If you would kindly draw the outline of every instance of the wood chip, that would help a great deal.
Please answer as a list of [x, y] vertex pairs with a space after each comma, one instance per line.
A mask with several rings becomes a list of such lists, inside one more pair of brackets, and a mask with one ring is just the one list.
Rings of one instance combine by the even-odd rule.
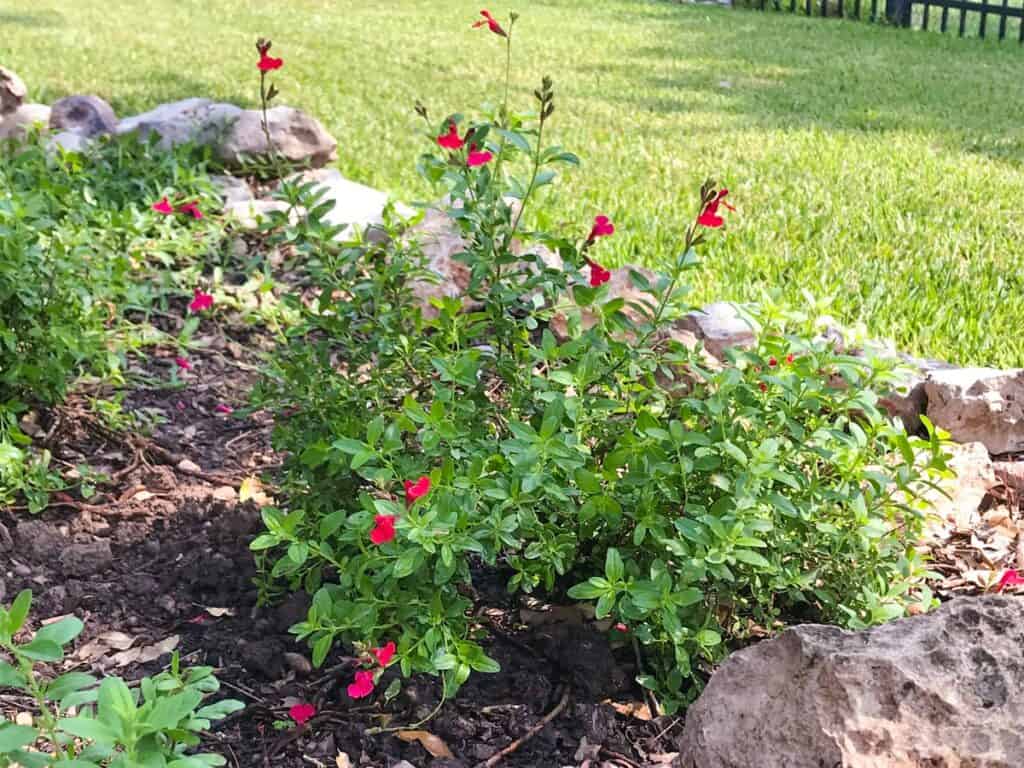
[[402, 740], [410, 743], [414, 741], [419, 741], [422, 746], [434, 757], [441, 758], [453, 758], [454, 756], [446, 744], [437, 736], [427, 731], [421, 730], [403, 730], [396, 733], [397, 737]]

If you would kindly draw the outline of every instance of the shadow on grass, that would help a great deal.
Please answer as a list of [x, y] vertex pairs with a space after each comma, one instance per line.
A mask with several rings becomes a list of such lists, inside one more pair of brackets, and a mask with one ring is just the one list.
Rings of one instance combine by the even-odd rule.
[[53, 11], [34, 13], [23, 13], [4, 11], [0, 10], [0, 30], [9, 25], [30, 28], [48, 28], [64, 26], [65, 22], [64, 18], [59, 12]]

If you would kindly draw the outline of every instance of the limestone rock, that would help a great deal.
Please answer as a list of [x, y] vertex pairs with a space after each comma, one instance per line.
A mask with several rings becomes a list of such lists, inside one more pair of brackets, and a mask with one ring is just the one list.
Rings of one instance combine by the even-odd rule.
[[[293, 162], [304, 163], [314, 168], [318, 168], [337, 158], [337, 143], [318, 120], [297, 109], [286, 106], [279, 106], [268, 110], [267, 118], [274, 151]], [[262, 158], [268, 157], [270, 153], [262, 126], [262, 112], [258, 110], [239, 110], [237, 118], [215, 150], [217, 155], [227, 166], [240, 167], [243, 157]]]
[[420, 244], [428, 260], [428, 267], [439, 276], [437, 281], [415, 281], [411, 285], [414, 294], [421, 305], [426, 316], [436, 316], [437, 312], [430, 303], [432, 299], [446, 297], [460, 297], [468, 290], [470, 279], [470, 268], [454, 257], [465, 250], [465, 243], [460, 232], [444, 211], [432, 208], [426, 211], [423, 219], [406, 234], [407, 238]]
[[991, 454], [1000, 454], [1024, 450], [1024, 369], [1000, 370], [985, 368], [967, 368], [931, 372], [926, 382], [927, 416], [931, 421], [949, 432], [954, 440], [960, 442], [981, 441]]
[[898, 353], [899, 360], [910, 369], [904, 374], [902, 383], [893, 390], [880, 395], [879, 403], [891, 416], [899, 418], [908, 433], [915, 434], [922, 431], [923, 426], [920, 417], [927, 411], [927, 397], [925, 383], [930, 372], [944, 370], [950, 370], [955, 367], [945, 362], [926, 359], [919, 359]]
[[345, 225], [345, 229], [338, 236], [338, 240], [350, 240], [369, 228], [383, 223], [383, 214], [388, 202], [388, 194], [370, 187], [344, 178], [338, 170], [333, 168], [312, 171], [302, 174], [302, 180], [316, 182], [319, 191], [323, 194], [322, 200], [332, 202], [333, 206], [323, 218], [327, 223], [337, 226]]
[[780, 636], [736, 652], [718, 669], [700, 698], [688, 711], [677, 764], [683, 768], [749, 768], [753, 766], [796, 768], [1008, 768], [1024, 764], [1024, 735], [1019, 727], [1024, 715], [1024, 663], [1019, 652], [1024, 642], [1024, 600], [1000, 595], [953, 600], [930, 614], [899, 620], [857, 634], [826, 626], [810, 625], [795, 627]]
[[[264, 220], [268, 220], [272, 212], [285, 212], [289, 211], [289, 205], [286, 201], [271, 199], [252, 199], [240, 200], [225, 203], [224, 212], [230, 218], [243, 230], [258, 230]], [[303, 212], [293, 209], [289, 215], [289, 223], [295, 224]]]
[[237, 177], [224, 175], [214, 175], [209, 178], [212, 185], [222, 197], [226, 206], [232, 206], [247, 203], [255, 199], [252, 190], [245, 180]]
[[11, 113], [18, 109], [24, 102], [27, 91], [25, 84], [16, 73], [0, 65], [0, 117]]
[[934, 489], [926, 489], [922, 496], [934, 506], [931, 511], [934, 517], [927, 527], [927, 537], [941, 541], [948, 539], [954, 532], [970, 533], [978, 523], [983, 500], [988, 493], [999, 484], [992, 462], [984, 445], [979, 442], [951, 445], [949, 451], [952, 455], [948, 462], [950, 469], [955, 473], [954, 477], [941, 479], [938, 484], [941, 491]]
[[744, 318], [734, 304], [727, 302], [715, 302], [684, 317], [678, 324], [680, 329], [691, 332], [704, 343], [706, 349], [718, 360], [725, 360], [725, 350], [729, 348], [746, 348], [755, 345], [757, 328], [751, 322]]
[[166, 150], [174, 146], [192, 141], [200, 145], [214, 144], [228, 132], [232, 124], [243, 113], [239, 107], [225, 103], [217, 103], [205, 98], [192, 98], [161, 105], [151, 111], [123, 119], [117, 124], [116, 134], [137, 133], [142, 140], [154, 133], [160, 137], [159, 146]]
[[51, 136], [47, 142], [47, 147], [48, 151], [55, 154], [58, 147], [65, 152], [84, 152], [90, 144], [89, 139], [81, 134], [73, 131], [62, 131]]
[[14, 111], [0, 118], [0, 140], [11, 138], [16, 139], [24, 138], [32, 126], [36, 125], [45, 130], [48, 125], [50, 116], [50, 107], [42, 104], [23, 104]]
[[52, 105], [49, 123], [51, 129], [55, 131], [71, 131], [87, 138], [113, 133], [117, 127], [117, 118], [111, 106], [100, 97], [93, 95], [74, 95], [60, 99]]

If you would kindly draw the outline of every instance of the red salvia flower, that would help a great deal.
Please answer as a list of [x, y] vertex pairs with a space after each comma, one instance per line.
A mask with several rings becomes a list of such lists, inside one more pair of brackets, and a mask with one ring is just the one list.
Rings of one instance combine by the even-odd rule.
[[759, 389], [763, 392], [767, 392], [768, 387], [766, 383], [764, 382], [759, 382], [758, 385]]
[[470, 167], [476, 167], [484, 165], [490, 162], [493, 158], [493, 154], [488, 151], [477, 151], [476, 145], [474, 144], [470, 146], [470, 150], [467, 157], [467, 165]]
[[233, 413], [233, 408], [226, 404], [220, 403], [215, 406], [215, 410], [220, 413], [224, 414], [229, 415]]
[[176, 365], [183, 371], [187, 371], [192, 369], [192, 365], [186, 357], [177, 357], [175, 360]]
[[194, 299], [189, 303], [188, 308], [190, 312], [200, 312], [211, 308], [214, 300], [212, 295], [204, 292], [198, 288], [194, 288]]
[[607, 216], [601, 215], [595, 217], [595, 222], [586, 242], [593, 243], [598, 238], [612, 235], [615, 231], [615, 227]]
[[720, 228], [724, 223], [723, 218], [718, 215], [718, 211], [719, 205], [724, 205], [728, 210], [735, 211], [735, 208], [723, 200], [728, 194], [728, 189], [723, 189], [718, 192], [716, 197], [707, 204], [698, 219], [698, 224], [705, 227], [712, 228]]
[[198, 205], [198, 202], [194, 201], [186, 204], [180, 205], [177, 209], [178, 213], [183, 213], [191, 216], [197, 220], [202, 219], [203, 215]]
[[485, 18], [472, 24], [474, 29], [483, 27], [486, 24], [492, 33], [504, 37], [508, 37], [508, 35], [498, 22], [488, 10], [481, 10], [479, 14]]
[[1002, 592], [1007, 586], [1013, 586], [1024, 585], [1024, 578], [1019, 570], [1007, 570], [1003, 572], [997, 586], [997, 591]]
[[628, 631], [629, 627], [625, 623], [619, 622], [614, 625], [613, 628], [618, 631], [623, 633]]
[[354, 699], [364, 698], [372, 693], [374, 689], [374, 672], [366, 670], [360, 670], [355, 672], [355, 677], [353, 682], [347, 686], [347, 692], [350, 697]]
[[593, 287], [598, 287], [611, 279], [611, 272], [592, 260], [586, 259], [587, 263], [590, 268], [589, 284]]
[[407, 480], [403, 483], [406, 493], [406, 502], [407, 506], [411, 506], [415, 501], [425, 496], [429, 493], [431, 486], [431, 479], [427, 476], [422, 476], [415, 482]]
[[173, 206], [169, 202], [168, 198], [165, 196], [158, 202], [153, 204], [151, 207], [153, 211], [166, 215], [172, 215], [175, 211]]
[[779, 364], [777, 360], [774, 356], [769, 359], [768, 363], [769, 367], [775, 367]]
[[374, 519], [374, 527], [370, 533], [370, 539], [373, 544], [380, 545], [393, 541], [396, 535], [395, 528], [396, 517], [393, 515], [377, 515]]
[[289, 708], [289, 716], [297, 725], [302, 726], [316, 714], [316, 709], [313, 705], [306, 703], [300, 703]]
[[786, 356], [785, 361], [787, 365], [789, 365], [793, 364], [794, 360], [794, 355], [791, 353]]
[[271, 57], [264, 51], [262, 51], [257, 65], [260, 72], [265, 72], [280, 69], [283, 65], [283, 59]]
[[387, 644], [379, 648], [372, 648], [370, 652], [377, 660], [382, 667], [386, 667], [396, 653], [396, 645], [394, 641], [389, 641]]
[[437, 137], [437, 144], [443, 148], [451, 150], [458, 150], [462, 148], [465, 143], [458, 133], [456, 123], [452, 120], [449, 124], [449, 130], [447, 134], [443, 134]]

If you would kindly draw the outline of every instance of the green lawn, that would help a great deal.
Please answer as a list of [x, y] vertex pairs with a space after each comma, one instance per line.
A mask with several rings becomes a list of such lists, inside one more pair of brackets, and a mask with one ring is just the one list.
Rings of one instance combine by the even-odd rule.
[[[851, 22], [641, 0], [519, 0], [517, 95], [523, 105], [543, 73], [555, 77], [558, 96], [556, 138], [583, 157], [584, 167], [559, 188], [552, 201], [555, 218], [583, 231], [594, 213], [609, 213], [620, 230], [603, 248], [609, 262], [660, 263], [674, 253], [701, 179], [711, 174], [727, 184], [739, 209], [726, 238], [711, 245], [697, 298], [756, 299], [771, 291], [794, 306], [804, 304], [803, 291], [834, 296], [832, 313], [844, 321], [864, 320], [875, 335], [893, 338], [908, 350], [964, 363], [1024, 365], [1024, 49], [1015, 42], [975, 41]], [[276, 79], [287, 101], [319, 115], [340, 140], [340, 166], [345, 175], [414, 199], [425, 193], [413, 169], [422, 144], [412, 104], [421, 98], [435, 115], [475, 106], [487, 97], [502, 65], [498, 39], [468, 26], [481, 4], [432, 0], [232, 0], [6, 0], [0, 12], [0, 61], [21, 73], [37, 99], [48, 101], [71, 92], [97, 92], [124, 115], [172, 99], [203, 95], [253, 105], [256, 91], [254, 37], [270, 35], [287, 63]]]

